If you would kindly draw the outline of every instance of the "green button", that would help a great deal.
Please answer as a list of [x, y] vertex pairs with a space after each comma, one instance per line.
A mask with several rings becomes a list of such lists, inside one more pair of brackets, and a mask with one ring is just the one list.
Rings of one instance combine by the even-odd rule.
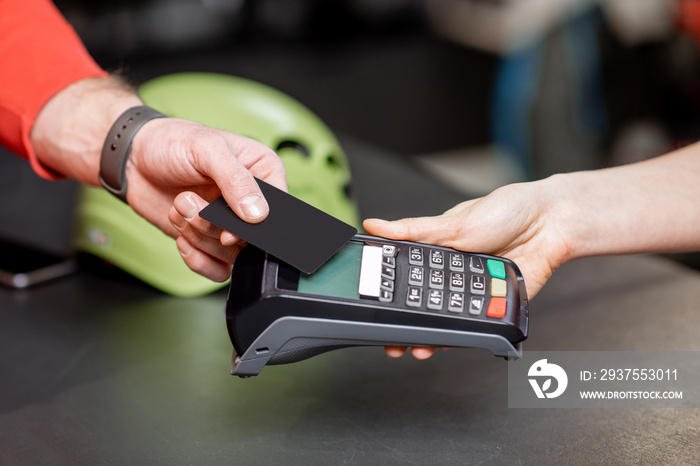
[[506, 277], [506, 272], [504, 263], [500, 261], [488, 259], [487, 261], [487, 265], [489, 272], [491, 276], [496, 278], [505, 279]]

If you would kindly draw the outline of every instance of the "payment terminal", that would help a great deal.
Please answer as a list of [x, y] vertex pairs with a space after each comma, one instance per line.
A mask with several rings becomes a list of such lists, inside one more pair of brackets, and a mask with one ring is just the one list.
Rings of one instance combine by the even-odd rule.
[[523, 279], [516, 265], [507, 259], [418, 243], [399, 241], [364, 235], [355, 235], [330, 259], [314, 273], [306, 274], [251, 245], [241, 250], [233, 269], [226, 310], [228, 331], [234, 347], [231, 374], [243, 377], [258, 375], [264, 366], [296, 362], [331, 350], [354, 346], [385, 346], [476, 347], [489, 349], [495, 356], [518, 359], [522, 353], [521, 345], [528, 335], [528, 302]]

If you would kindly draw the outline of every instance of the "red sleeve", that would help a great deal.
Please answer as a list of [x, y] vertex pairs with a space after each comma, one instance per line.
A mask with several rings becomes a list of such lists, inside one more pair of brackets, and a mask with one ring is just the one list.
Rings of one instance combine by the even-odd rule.
[[700, 3], [696, 0], [677, 0], [677, 18], [681, 29], [685, 30], [687, 32], [700, 44]]
[[107, 74], [91, 58], [73, 29], [49, 0], [0, 0], [0, 143], [21, 156], [29, 159], [34, 170], [44, 178], [57, 178], [54, 174], [41, 165], [37, 159], [29, 140], [29, 135], [38, 114], [51, 97], [73, 82], [92, 76], [103, 76]]

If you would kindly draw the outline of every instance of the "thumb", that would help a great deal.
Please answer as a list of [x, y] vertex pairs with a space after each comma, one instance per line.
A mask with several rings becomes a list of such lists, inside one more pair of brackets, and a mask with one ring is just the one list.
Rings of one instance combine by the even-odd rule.
[[250, 223], [257, 223], [263, 221], [267, 216], [269, 212], [269, 206], [255, 178], [243, 165], [234, 162], [232, 171], [235, 175], [222, 180], [217, 174], [214, 178], [215, 182], [219, 185], [223, 196], [230, 208], [243, 220]]

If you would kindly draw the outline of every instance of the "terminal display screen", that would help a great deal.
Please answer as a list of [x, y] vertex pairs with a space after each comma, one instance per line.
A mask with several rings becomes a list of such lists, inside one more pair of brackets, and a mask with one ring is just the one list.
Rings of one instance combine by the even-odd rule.
[[298, 288], [298, 292], [333, 297], [359, 299], [358, 287], [363, 243], [349, 242], [313, 274], [300, 273]]

